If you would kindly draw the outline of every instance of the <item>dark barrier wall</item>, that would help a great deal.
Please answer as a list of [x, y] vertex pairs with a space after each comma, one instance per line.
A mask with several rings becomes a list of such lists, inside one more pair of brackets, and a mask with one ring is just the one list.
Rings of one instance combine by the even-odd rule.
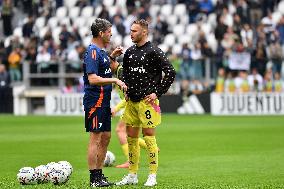
[[159, 99], [160, 101], [160, 105], [162, 113], [165, 112], [172, 113], [176, 113], [178, 108], [182, 105], [183, 102], [181, 96], [177, 95], [164, 95]]
[[13, 113], [13, 89], [11, 88], [1, 88], [0, 86], [0, 113]]

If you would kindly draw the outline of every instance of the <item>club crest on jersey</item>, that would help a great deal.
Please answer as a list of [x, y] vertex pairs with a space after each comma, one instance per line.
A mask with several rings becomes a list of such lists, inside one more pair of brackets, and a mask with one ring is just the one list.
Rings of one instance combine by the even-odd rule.
[[106, 70], [105, 69], [105, 74], [107, 74], [111, 73], [111, 68], [110, 68]]
[[130, 67], [131, 72], [135, 72], [144, 73], [147, 71], [143, 68], [143, 66], [139, 67]]

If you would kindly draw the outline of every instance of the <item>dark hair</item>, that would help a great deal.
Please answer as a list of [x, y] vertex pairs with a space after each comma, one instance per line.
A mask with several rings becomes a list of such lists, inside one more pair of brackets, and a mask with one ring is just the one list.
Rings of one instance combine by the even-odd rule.
[[96, 20], [92, 23], [91, 30], [93, 37], [97, 37], [98, 36], [100, 31], [105, 32], [108, 28], [112, 27], [112, 25], [109, 21], [105, 19], [97, 18], [98, 19], [94, 19]]
[[148, 22], [146, 20], [142, 19], [138, 20], [136, 20], [131, 24], [137, 24], [141, 26], [143, 28], [148, 30]]

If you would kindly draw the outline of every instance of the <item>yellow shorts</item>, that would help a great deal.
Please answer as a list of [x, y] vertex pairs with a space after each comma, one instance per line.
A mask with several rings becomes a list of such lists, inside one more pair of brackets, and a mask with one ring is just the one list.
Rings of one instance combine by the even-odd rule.
[[146, 103], [145, 99], [138, 102], [134, 102], [129, 100], [126, 103], [125, 111], [124, 111], [122, 120], [129, 126], [147, 128], [154, 128], [161, 123], [161, 113], [158, 99], [156, 99], [153, 103]]

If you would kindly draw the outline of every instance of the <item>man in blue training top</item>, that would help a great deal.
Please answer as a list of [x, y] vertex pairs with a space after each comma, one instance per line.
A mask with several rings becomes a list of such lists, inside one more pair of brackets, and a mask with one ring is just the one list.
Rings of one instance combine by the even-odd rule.
[[123, 49], [120, 47], [116, 48], [109, 56], [105, 50], [110, 41], [112, 35], [111, 28], [111, 24], [108, 20], [97, 18], [91, 26], [91, 30], [93, 37], [92, 41], [85, 53], [83, 68], [84, 70], [84, 88], [85, 94], [83, 100], [85, 115], [85, 124], [86, 132], [90, 132], [90, 136], [88, 148], [88, 163], [90, 174], [90, 187], [108, 187], [110, 184], [102, 172], [103, 163], [111, 135], [111, 112], [110, 105], [112, 86], [113, 83], [117, 84], [121, 89], [126, 91], [127, 89], [126, 85], [120, 80], [116, 78], [112, 78], [112, 71], [115, 71], [118, 66], [118, 62], [114, 61], [116, 57], [122, 54]]

